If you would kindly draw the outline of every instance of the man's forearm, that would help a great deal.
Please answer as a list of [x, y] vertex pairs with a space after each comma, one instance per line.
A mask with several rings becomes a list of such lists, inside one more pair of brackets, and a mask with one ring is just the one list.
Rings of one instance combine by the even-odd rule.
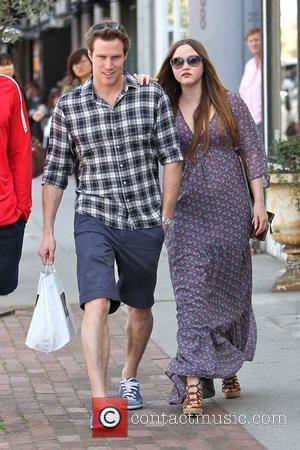
[[42, 198], [43, 210], [43, 232], [44, 236], [49, 235], [53, 236], [54, 232], [54, 224], [57, 211], [63, 195], [63, 190], [54, 186], [45, 184], [43, 186]]
[[181, 180], [182, 164], [181, 162], [176, 162], [174, 163], [168, 163], [164, 165], [163, 188], [162, 214], [164, 217], [171, 218], [173, 217], [178, 197], [179, 196]]

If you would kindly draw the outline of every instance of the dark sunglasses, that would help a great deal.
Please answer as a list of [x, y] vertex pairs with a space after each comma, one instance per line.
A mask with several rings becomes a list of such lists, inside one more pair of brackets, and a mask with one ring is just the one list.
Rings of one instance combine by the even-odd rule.
[[103, 23], [96, 24], [91, 28], [91, 32], [92, 32], [103, 29], [109, 28], [121, 31], [122, 33], [125, 29], [124, 26], [122, 24], [115, 22], [105, 22]]
[[185, 61], [190, 67], [195, 67], [199, 66], [202, 61], [202, 57], [198, 55], [192, 55], [185, 58], [181, 57], [176, 57], [170, 60], [170, 65], [176, 69], [181, 69], [184, 65]]

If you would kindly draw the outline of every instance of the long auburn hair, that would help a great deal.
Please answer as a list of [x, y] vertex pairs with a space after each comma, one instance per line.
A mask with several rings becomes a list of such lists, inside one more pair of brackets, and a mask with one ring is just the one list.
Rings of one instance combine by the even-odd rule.
[[199, 41], [190, 38], [177, 41], [171, 46], [165, 59], [157, 75], [158, 82], [166, 91], [170, 99], [174, 114], [178, 111], [179, 100], [182, 90], [179, 82], [175, 79], [170, 62], [175, 52], [180, 46], [187, 45], [193, 48], [202, 59], [203, 64], [202, 87], [201, 99], [193, 114], [194, 124], [194, 132], [192, 141], [186, 151], [185, 156], [189, 159], [193, 159], [199, 142], [200, 136], [204, 136], [204, 153], [208, 152], [209, 142], [209, 135], [208, 131], [209, 117], [212, 104], [216, 114], [217, 125], [220, 131], [222, 141], [226, 147], [225, 129], [234, 147], [238, 147], [238, 135], [237, 126], [227, 100], [227, 94], [228, 90], [223, 86], [212, 63], [209, 58], [207, 52], [203, 46]]

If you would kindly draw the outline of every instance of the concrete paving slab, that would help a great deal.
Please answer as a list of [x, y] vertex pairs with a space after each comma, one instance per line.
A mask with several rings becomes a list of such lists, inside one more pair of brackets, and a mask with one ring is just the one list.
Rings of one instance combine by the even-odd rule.
[[[272, 282], [284, 271], [284, 264], [268, 255], [258, 254], [253, 257], [254, 280], [253, 303], [258, 325], [258, 344], [255, 360], [251, 363], [246, 363], [240, 372], [243, 393], [240, 399], [224, 400], [220, 395], [220, 387], [218, 383], [216, 402], [233, 415], [243, 414], [248, 418], [244, 427], [269, 450], [294, 450], [299, 448], [300, 436], [299, 418], [300, 392], [299, 324], [300, 308], [300, 293], [271, 293]], [[41, 236], [41, 198], [40, 178], [33, 182], [34, 206], [30, 220], [26, 228], [22, 260], [20, 267], [20, 281], [18, 289], [12, 294], [1, 298], [1, 307], [8, 309], [12, 304], [21, 308], [25, 305], [34, 305], [39, 274], [41, 267], [37, 253]], [[67, 296], [72, 303], [78, 303], [78, 294], [76, 282], [76, 262], [73, 237], [74, 182], [70, 178], [70, 185], [65, 193], [56, 223], [57, 252], [56, 259], [56, 267], [63, 282]], [[155, 322], [152, 339], [167, 355], [172, 356], [176, 353], [176, 313], [169, 273], [166, 249], [164, 248], [160, 259], [156, 295], [156, 303], [153, 309]], [[253, 423], [254, 414], [264, 416], [266, 420], [273, 415], [277, 423], [259, 424]], [[168, 361], [165, 357], [160, 369], [161, 375]], [[253, 447], [242, 446], [246, 449]]]

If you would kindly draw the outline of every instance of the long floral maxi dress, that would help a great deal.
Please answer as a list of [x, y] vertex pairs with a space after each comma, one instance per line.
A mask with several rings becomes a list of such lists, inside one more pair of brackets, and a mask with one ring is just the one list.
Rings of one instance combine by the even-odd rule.
[[[251, 304], [252, 288], [252, 269], [249, 239], [251, 228], [251, 212], [245, 182], [238, 157], [234, 149], [223, 144], [217, 123], [216, 113], [209, 123], [209, 132], [210, 142], [208, 151], [205, 155], [201, 154], [201, 140], [196, 160], [192, 162], [186, 159], [184, 165], [181, 190], [175, 213], [175, 225], [167, 232], [166, 243], [168, 251], [171, 277], [176, 303], [178, 328], [177, 339], [178, 348], [176, 357], [171, 360], [166, 372], [174, 384], [170, 397], [170, 403], [183, 403], [186, 391], [185, 376], [190, 375], [210, 379], [231, 377], [240, 369], [244, 361], [253, 359], [256, 345], [256, 324]], [[258, 137], [256, 127], [247, 107], [238, 95], [228, 92], [228, 101], [238, 128], [240, 149], [247, 164], [249, 180], [264, 177], [265, 188], [267, 185], [266, 158], [263, 145]], [[183, 154], [191, 141], [192, 133], [182, 114], [179, 110], [175, 118], [180, 137]]]

